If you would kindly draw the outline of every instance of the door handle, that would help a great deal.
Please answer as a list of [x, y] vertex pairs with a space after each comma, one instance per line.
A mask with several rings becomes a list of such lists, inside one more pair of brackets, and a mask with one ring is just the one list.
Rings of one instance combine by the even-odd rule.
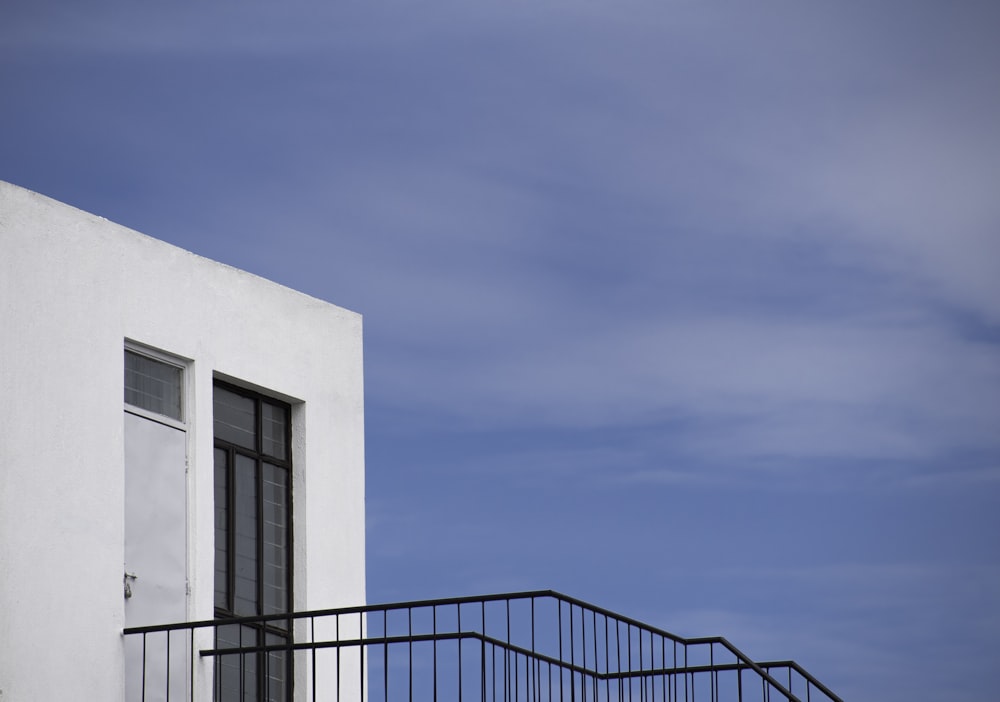
[[123, 577], [124, 587], [124, 596], [127, 600], [132, 597], [132, 590], [131, 583], [137, 579], [137, 574], [125, 572]]

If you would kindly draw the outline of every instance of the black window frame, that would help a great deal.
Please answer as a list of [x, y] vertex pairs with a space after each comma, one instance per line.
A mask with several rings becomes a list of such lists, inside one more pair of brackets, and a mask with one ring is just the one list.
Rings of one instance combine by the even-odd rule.
[[[219, 606], [217, 585], [212, 588], [216, 619], [264, 615], [265, 561], [264, 516], [264, 463], [271, 464], [286, 473], [285, 490], [286, 538], [285, 542], [286, 586], [285, 613], [294, 611], [293, 571], [294, 531], [292, 484], [293, 476], [292, 425], [292, 409], [290, 404], [252, 390], [217, 379], [213, 382], [213, 455], [220, 450], [226, 453], [226, 567], [225, 606]], [[256, 543], [256, 611], [237, 613], [235, 605], [236, 553], [235, 543], [236, 455], [255, 461]], [[253, 449], [219, 438], [215, 428], [216, 387], [253, 401], [254, 411], [254, 445]], [[242, 699], [269, 700], [267, 674], [271, 655], [261, 654], [245, 654], [240, 664], [240, 691]], [[290, 618], [271, 620], [267, 622], [240, 625], [239, 646], [261, 646], [276, 637], [292, 643], [292, 622]], [[264, 403], [284, 409], [285, 414], [284, 459], [264, 452]], [[243, 668], [248, 657], [255, 655], [256, 696], [244, 688]], [[285, 688], [279, 699], [292, 700], [293, 656], [285, 654]], [[222, 688], [222, 680], [217, 671], [215, 693], [217, 700], [226, 696]], [[254, 641], [246, 641], [245, 629], [252, 630]], [[218, 525], [213, 528], [218, 537]], [[216, 661], [218, 667], [222, 662], [221, 658]]]

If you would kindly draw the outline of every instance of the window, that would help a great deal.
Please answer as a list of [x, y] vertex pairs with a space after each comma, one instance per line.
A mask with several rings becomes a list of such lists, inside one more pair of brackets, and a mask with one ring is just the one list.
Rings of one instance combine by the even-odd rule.
[[182, 421], [182, 376], [183, 370], [180, 366], [155, 358], [150, 355], [125, 348], [124, 401], [131, 406], [178, 421]]
[[[291, 611], [291, 489], [290, 406], [234, 386], [217, 383], [214, 389], [215, 481], [215, 611], [219, 617], [266, 615]], [[217, 662], [216, 697], [221, 700], [238, 700], [253, 700], [281, 700], [290, 699], [291, 661], [282, 650], [263, 654], [220, 656]], [[220, 627], [217, 642], [218, 647], [272, 645], [288, 641], [291, 622], [280, 620], [259, 624]]]

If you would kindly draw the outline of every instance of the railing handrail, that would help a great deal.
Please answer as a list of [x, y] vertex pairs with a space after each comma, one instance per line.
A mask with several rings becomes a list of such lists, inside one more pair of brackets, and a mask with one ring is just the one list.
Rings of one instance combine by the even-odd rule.
[[830, 698], [836, 702], [843, 702], [843, 700], [798, 663], [793, 660], [785, 660], [783, 661], [774, 661], [758, 662], [759, 666], [766, 670], [773, 668], [790, 668], [794, 670], [806, 680], [810, 684], [814, 686]]
[[[474, 640], [579, 674], [590, 676], [602, 681], [607, 680], [638, 678], [662, 675], [709, 672], [713, 670], [753, 670], [752, 665], [745, 663], [720, 663], [708, 665], [692, 665], [643, 669], [615, 672], [602, 672], [596, 669], [573, 663], [474, 631], [440, 632], [436, 634], [422, 634], [367, 637], [294, 643], [282, 643], [262, 645], [241, 645], [224, 648], [201, 649], [198, 654], [204, 657], [228, 655], [235, 653], [247, 654], [334, 648], [350, 648], [362, 646], [379, 646], [437, 641]], [[761, 668], [776, 667], [793, 667], [801, 673], [801, 668], [792, 661], [781, 662], [757, 663]]]

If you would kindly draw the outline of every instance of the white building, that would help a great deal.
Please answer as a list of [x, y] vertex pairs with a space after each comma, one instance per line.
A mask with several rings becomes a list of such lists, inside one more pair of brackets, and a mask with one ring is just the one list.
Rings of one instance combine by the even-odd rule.
[[[125, 700], [127, 668], [143, 664], [121, 634], [124, 627], [209, 619], [221, 614], [254, 614], [354, 605], [365, 602], [362, 329], [359, 315], [178, 248], [10, 184], [0, 183], [0, 548], [0, 701]], [[212, 699], [213, 660], [174, 652], [173, 665], [187, 666], [196, 699]], [[279, 656], [270, 660], [267, 685], [288, 690]], [[296, 690], [308, 690], [305, 671], [295, 667]], [[268, 630], [268, 642], [282, 640], [281, 622]]]

